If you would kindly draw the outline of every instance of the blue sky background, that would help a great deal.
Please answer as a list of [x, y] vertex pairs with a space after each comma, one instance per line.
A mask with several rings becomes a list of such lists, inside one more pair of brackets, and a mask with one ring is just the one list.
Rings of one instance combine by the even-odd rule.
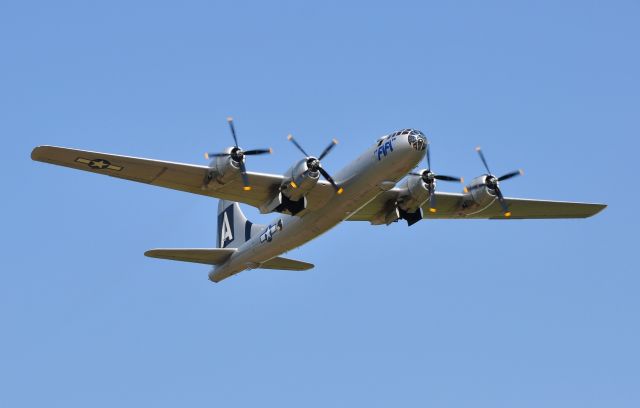
[[[164, 2], [4, 1], [0, 3], [0, 133], [3, 143], [0, 314], [0, 406], [142, 406], [473, 407], [637, 407], [640, 403], [640, 357], [637, 176], [640, 94], [640, 5], [637, 1], [467, 2]], [[28, 156], [35, 145], [48, 144], [202, 164], [204, 151], [220, 150], [232, 142], [224, 117], [234, 115], [243, 147], [273, 146], [273, 156], [254, 158], [247, 165], [254, 171], [282, 172], [300, 155], [285, 139], [292, 131], [309, 151], [319, 152], [334, 136], [341, 142], [324, 164], [335, 173], [385, 132], [412, 126], [429, 134], [436, 171], [472, 178], [483, 171], [473, 148], [480, 143], [497, 174], [522, 167], [527, 175], [503, 184], [506, 195], [609, 203], [609, 208], [593, 219], [525, 222], [441, 221], [373, 227], [361, 222], [344, 224], [290, 255], [318, 265], [310, 272], [250, 271], [217, 285], [207, 282], [207, 267], [148, 259], [142, 253], [152, 247], [214, 246], [216, 200], [32, 162]], [[254, 221], [270, 220], [246, 209]], [[442, 191], [457, 191], [459, 186], [441, 184]]]

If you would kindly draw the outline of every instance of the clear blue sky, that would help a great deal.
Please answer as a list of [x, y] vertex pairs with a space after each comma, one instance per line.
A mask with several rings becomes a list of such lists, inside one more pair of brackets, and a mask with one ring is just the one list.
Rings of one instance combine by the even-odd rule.
[[[3, 150], [0, 315], [0, 406], [111, 407], [115, 406], [440, 407], [636, 407], [640, 405], [640, 358], [637, 173], [640, 100], [640, 5], [637, 1], [463, 2], [229, 2], [13, 1], [0, 2], [0, 134]], [[318, 265], [309, 272], [250, 271], [217, 285], [207, 282], [207, 267], [148, 259], [142, 253], [152, 247], [214, 246], [216, 200], [32, 162], [28, 156], [35, 145], [48, 144], [203, 164], [202, 152], [222, 149], [231, 142], [224, 117], [234, 115], [243, 147], [272, 146], [275, 155], [251, 159], [249, 169], [281, 173], [300, 155], [285, 139], [292, 131], [309, 151], [319, 152], [333, 136], [341, 142], [324, 164], [335, 172], [384, 133], [406, 127], [420, 128], [430, 137], [436, 170], [472, 178], [483, 170], [473, 148], [482, 145], [496, 173], [524, 167], [526, 175], [503, 185], [506, 195], [608, 203], [610, 207], [594, 219], [526, 222], [443, 221], [375, 227], [362, 223], [344, 224], [290, 255]], [[247, 209], [254, 222], [269, 220]], [[460, 190], [443, 182], [442, 190]]]

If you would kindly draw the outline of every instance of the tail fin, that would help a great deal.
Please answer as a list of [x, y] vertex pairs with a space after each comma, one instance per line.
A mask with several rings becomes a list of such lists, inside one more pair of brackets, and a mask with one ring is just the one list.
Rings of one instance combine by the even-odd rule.
[[255, 224], [249, 221], [242, 212], [238, 203], [220, 199], [218, 209], [217, 248], [238, 248], [244, 243], [264, 229], [264, 226]]

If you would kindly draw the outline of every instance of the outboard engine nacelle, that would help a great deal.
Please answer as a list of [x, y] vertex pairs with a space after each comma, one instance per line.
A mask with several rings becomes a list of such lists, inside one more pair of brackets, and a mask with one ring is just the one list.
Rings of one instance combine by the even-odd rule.
[[474, 178], [472, 181], [465, 189], [464, 203], [467, 207], [472, 205], [479, 206], [486, 206], [496, 199], [497, 195], [495, 190], [490, 188], [487, 182], [488, 174]]
[[504, 197], [499, 184], [504, 181], [523, 174], [522, 170], [513, 171], [498, 177], [491, 172], [486, 159], [480, 147], [477, 147], [476, 150], [487, 172], [486, 174], [475, 179], [472, 182], [465, 190], [466, 194], [463, 206], [465, 208], [476, 205], [483, 207], [490, 204], [493, 200], [497, 199], [503, 211], [503, 215], [508, 218], [512, 215], [507, 202]]
[[270, 148], [266, 149], [258, 149], [244, 150], [238, 146], [238, 140], [232, 118], [228, 116], [227, 121], [230, 127], [231, 133], [234, 140], [234, 146], [226, 148], [224, 152], [205, 153], [205, 159], [213, 159], [202, 186], [203, 189], [207, 189], [211, 181], [215, 179], [220, 183], [224, 184], [230, 181], [240, 174], [242, 181], [244, 191], [250, 191], [251, 187], [249, 181], [245, 164], [245, 156], [251, 156], [269, 154], [273, 151]]
[[225, 155], [221, 155], [214, 157], [211, 163], [208, 177], [210, 181], [214, 179], [219, 183], [224, 184], [236, 178], [240, 174], [241, 170], [240, 162], [234, 160], [234, 151], [237, 147], [229, 147], [224, 150]]

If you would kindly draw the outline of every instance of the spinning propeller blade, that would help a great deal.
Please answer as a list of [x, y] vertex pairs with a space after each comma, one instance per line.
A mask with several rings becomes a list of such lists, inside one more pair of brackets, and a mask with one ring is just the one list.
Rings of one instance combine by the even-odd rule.
[[301, 146], [298, 142], [294, 139], [292, 134], [289, 134], [287, 138], [290, 141], [306, 156], [310, 156]]
[[234, 125], [232, 117], [227, 117], [227, 121], [230, 127], [230, 128], [235, 145], [233, 146], [238, 147], [238, 142]]

